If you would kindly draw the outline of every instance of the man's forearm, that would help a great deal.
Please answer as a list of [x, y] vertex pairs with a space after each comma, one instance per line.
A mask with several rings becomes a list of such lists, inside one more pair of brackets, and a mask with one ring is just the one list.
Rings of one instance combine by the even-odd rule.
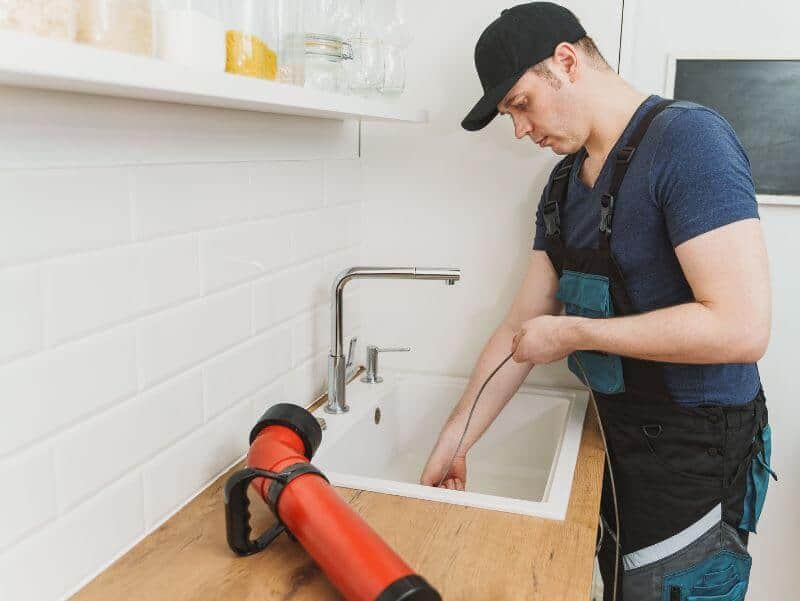
[[598, 350], [608, 353], [655, 361], [702, 364], [707, 363], [748, 363], [757, 361], [763, 354], [766, 346], [763, 324], [747, 323], [722, 316], [700, 302], [691, 302], [636, 315], [607, 318], [566, 317], [570, 323], [564, 330], [568, 346], [576, 350]]
[[[495, 331], [485, 346], [474, 368], [467, 386], [458, 403], [454, 408], [443, 430], [444, 437], [457, 440], [461, 436], [473, 403], [484, 381], [511, 351], [515, 331], [504, 321]], [[509, 360], [486, 385], [474, 412], [461, 450], [464, 454], [480, 437], [516, 392], [532, 368], [531, 364], [522, 364]]]

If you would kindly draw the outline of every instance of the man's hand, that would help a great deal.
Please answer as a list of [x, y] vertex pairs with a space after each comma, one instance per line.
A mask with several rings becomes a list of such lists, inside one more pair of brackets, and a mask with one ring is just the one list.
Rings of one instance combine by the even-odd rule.
[[521, 329], [514, 337], [512, 344], [512, 348], [514, 352], [513, 358], [517, 363], [528, 362], [535, 364], [547, 364], [564, 358], [576, 349], [571, 340], [572, 329], [576, 323], [576, 318], [572, 316], [542, 315], [523, 322]]

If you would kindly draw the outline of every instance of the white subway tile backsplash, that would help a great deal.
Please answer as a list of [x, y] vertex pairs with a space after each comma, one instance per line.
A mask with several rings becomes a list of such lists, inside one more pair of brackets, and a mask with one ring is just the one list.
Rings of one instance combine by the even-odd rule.
[[292, 327], [292, 367], [296, 366], [324, 349], [330, 349], [330, 312], [328, 307], [321, 307], [298, 318], [294, 323]]
[[125, 327], [67, 345], [0, 367], [0, 398], [6, 408], [0, 424], [0, 457], [25, 444], [39, 439], [81, 418], [132, 394], [136, 389], [135, 349], [133, 328]]
[[290, 261], [290, 231], [281, 219], [271, 220], [238, 225], [200, 234], [200, 251], [206, 290], [215, 290], [230, 284], [256, 277], [288, 265]]
[[277, 161], [256, 163], [251, 166], [251, 180], [255, 197], [261, 200], [268, 209], [268, 215], [280, 215], [291, 212], [307, 211], [323, 207], [323, 166], [322, 161]]
[[331, 206], [361, 202], [363, 196], [361, 167], [361, 161], [356, 159], [328, 160], [324, 161], [325, 177], [325, 206]]
[[166, 306], [199, 296], [202, 290], [198, 254], [198, 243], [195, 235], [155, 240], [140, 246], [144, 292], [145, 309], [149, 310]]
[[[62, 600], [247, 451], [249, 429], [268, 407], [280, 401], [306, 405], [324, 390], [327, 380], [330, 287], [337, 272], [359, 262], [362, 185], [361, 160], [356, 157], [359, 130], [351, 122], [200, 109], [56, 93], [10, 90], [14, 119], [0, 119], [8, 143], [0, 151], [0, 477], [14, 493], [0, 496], [0, 599]], [[346, 339], [357, 333], [356, 282], [345, 291]], [[102, 114], [86, 112], [85, 102], [103, 107]]]
[[291, 331], [287, 326], [279, 330], [257, 337], [215, 359], [204, 367], [206, 420], [210, 419], [247, 396], [258, 390], [289, 370], [291, 366], [292, 344]]
[[54, 476], [50, 446], [39, 445], [32, 449], [0, 462], [0, 479], [4, 484], [4, 494], [0, 495], [0, 550], [6, 547], [27, 532], [38, 526], [55, 518], [57, 509], [54, 495], [48, 494], [47, 485], [53, 482]]
[[249, 165], [245, 163], [231, 164], [213, 164], [144, 166], [134, 168], [132, 180], [134, 207], [134, 231], [137, 239], [145, 239], [163, 235], [225, 225], [268, 215], [268, 199], [256, 196], [249, 180]]
[[37, 350], [42, 346], [42, 325], [40, 276], [38, 266], [0, 270], [0, 363], [11, 358]]
[[199, 427], [203, 422], [202, 382], [200, 371], [178, 378], [119, 405], [67, 431], [54, 442], [56, 482], [59, 493], [59, 503], [62, 511], [111, 482], [159, 451]]
[[303, 406], [306, 406], [322, 393], [327, 391], [328, 361], [329, 351], [325, 350], [309, 359], [299, 366], [294, 367], [287, 379], [285, 386], [286, 401]]
[[60, 253], [86, 250], [111, 245], [130, 240], [130, 213], [125, 171], [117, 168], [36, 170], [0, 171], [0, 266], [32, 260]]
[[323, 263], [320, 259], [282, 271], [267, 279], [263, 279], [254, 283], [254, 330], [260, 331], [276, 323], [282, 322], [304, 311], [309, 310], [326, 301], [329, 296], [332, 281], [324, 281], [323, 276]]
[[251, 296], [249, 288], [238, 288], [185, 304], [144, 319], [138, 324], [137, 332], [141, 386], [146, 387], [227, 349], [251, 334]]
[[292, 247], [293, 257], [296, 262], [303, 262], [327, 253], [342, 249], [349, 245], [352, 222], [355, 216], [350, 206], [325, 209], [317, 212], [294, 216], [292, 223]]
[[47, 344], [56, 344], [79, 335], [118, 322], [198, 294], [200, 287], [196, 242], [189, 236], [155, 241], [147, 244], [130, 245], [51, 262], [43, 266], [43, 283]]
[[245, 399], [223, 413], [192, 434], [168, 449], [146, 464], [143, 469], [143, 477], [145, 508], [145, 518], [148, 529], [153, 527], [227, 467], [246, 452], [249, 444], [248, 437], [252, 424], [252, 401]]
[[251, 401], [252, 409], [252, 415], [251, 420], [253, 425], [258, 421], [267, 409], [279, 402], [292, 402], [286, 395], [286, 383], [290, 376], [290, 372], [279, 378], [274, 382], [255, 394]]
[[144, 528], [141, 478], [139, 471], [134, 471], [106, 488], [89, 500], [0, 555], [0, 599], [42, 601], [59, 599], [82, 583], [83, 580], [108, 564], [112, 559], [140, 536]]
[[116, 322], [135, 315], [143, 309], [143, 294], [141, 265], [136, 248], [128, 246], [108, 250], [86, 256], [80, 255], [47, 264], [43, 267], [43, 288], [45, 300], [45, 321], [47, 325], [47, 344], [52, 345], [102, 326]]

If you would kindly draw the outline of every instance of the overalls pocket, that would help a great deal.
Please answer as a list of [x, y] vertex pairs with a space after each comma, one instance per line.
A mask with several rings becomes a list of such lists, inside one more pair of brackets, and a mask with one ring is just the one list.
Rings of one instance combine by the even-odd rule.
[[760, 429], [754, 440], [754, 452], [747, 475], [746, 489], [742, 519], [739, 525], [740, 529], [756, 533], [756, 528], [766, 497], [770, 476], [777, 481], [777, 476], [770, 466], [771, 456], [771, 429], [768, 423]]
[[[624, 569], [623, 584], [623, 599], [638, 601], [741, 601], [747, 591], [752, 560], [736, 529], [721, 520], [722, 508], [720, 504], [685, 529], [648, 547], [624, 555], [622, 561]], [[707, 525], [714, 520], [718, 520], [711, 527]]]
[[[613, 313], [608, 277], [595, 274], [588, 274], [564, 269], [560, 279], [556, 298], [565, 304], [565, 314], [594, 318], [612, 317]], [[597, 351], [581, 351], [573, 352], [568, 358], [568, 367], [580, 380], [593, 389], [606, 394], [619, 393], [625, 390], [621, 357]], [[576, 355], [589, 381], [586, 382], [576, 360]]]
[[723, 550], [716, 553], [708, 559], [679, 572], [666, 575], [663, 581], [662, 601], [741, 601], [747, 592], [751, 562], [750, 555]]

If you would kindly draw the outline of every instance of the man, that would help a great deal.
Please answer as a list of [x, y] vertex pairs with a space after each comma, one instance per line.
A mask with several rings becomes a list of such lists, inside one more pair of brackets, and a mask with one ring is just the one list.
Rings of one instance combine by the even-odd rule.
[[[483, 350], [464, 393], [444, 427], [419, 480], [461, 490], [466, 485], [466, 453], [502, 409], [534, 366], [568, 358], [569, 369], [593, 390], [605, 430], [619, 512], [619, 542], [609, 470], [605, 471], [601, 509], [604, 536], [599, 558], [606, 597], [630, 601], [744, 598], [752, 562], [746, 548], [749, 532], [755, 532], [769, 477], [770, 435], [765, 400], [756, 363], [768, 345], [771, 315], [768, 265], [748, 158], [729, 124], [713, 110], [691, 102], [669, 100], [637, 91], [611, 70], [572, 12], [554, 4], [539, 2], [509, 8], [482, 33], [475, 50], [475, 64], [485, 93], [461, 124], [467, 130], [480, 130], [499, 113], [512, 119], [517, 139], [527, 138], [565, 158], [553, 169], [538, 206], [535, 237], [528, 272], [507, 314]], [[512, 349], [514, 361], [504, 366], [484, 390], [456, 461], [445, 476], [480, 384]], [[620, 562], [614, 569], [618, 541]]]

